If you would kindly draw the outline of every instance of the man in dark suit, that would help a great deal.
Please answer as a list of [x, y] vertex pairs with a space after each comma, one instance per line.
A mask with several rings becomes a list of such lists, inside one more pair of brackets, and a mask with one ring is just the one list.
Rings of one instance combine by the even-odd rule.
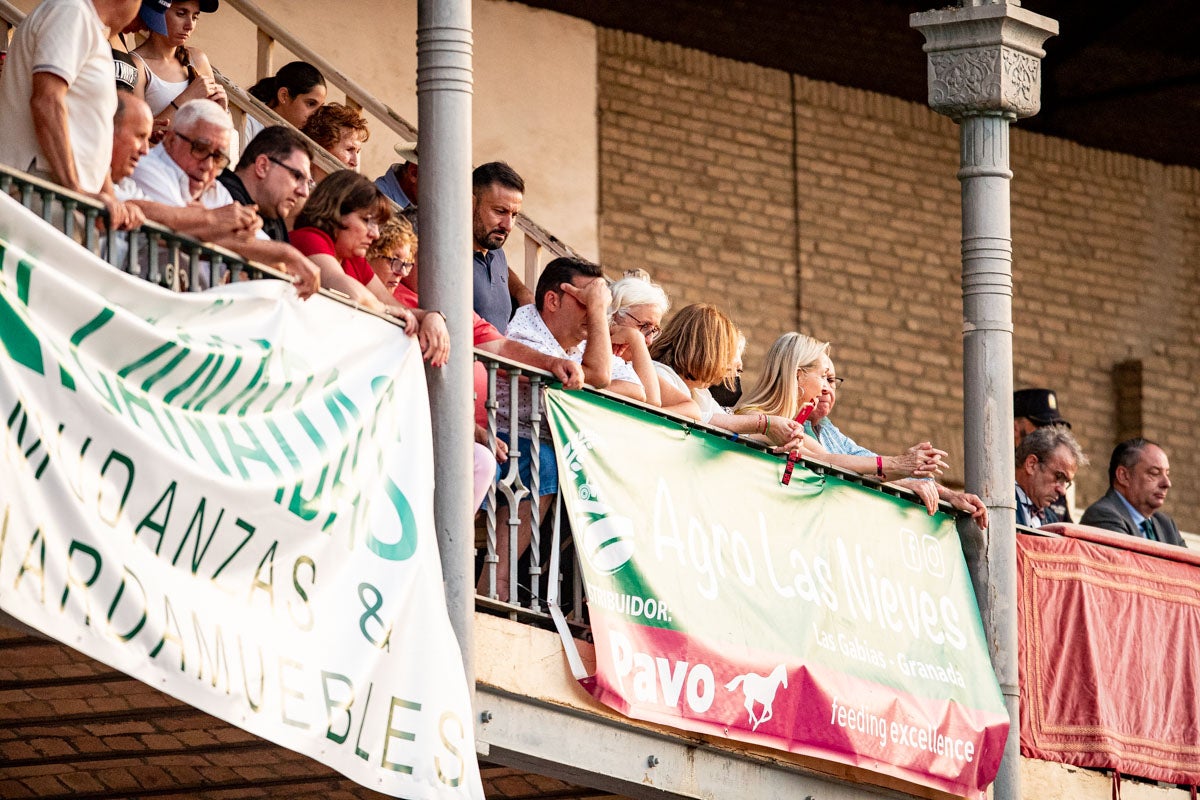
[[1049, 523], [1062, 521], [1050, 507], [1053, 501], [1070, 487], [1079, 466], [1087, 463], [1087, 459], [1077, 441], [1066, 427], [1058, 425], [1047, 425], [1026, 434], [1016, 449], [1016, 524], [1037, 528]]
[[1168, 457], [1159, 445], [1141, 438], [1134, 438], [1121, 443], [1113, 450], [1109, 467], [1109, 491], [1085, 511], [1080, 523], [1178, 546], [1186, 546], [1172, 517], [1158, 510], [1164, 505], [1170, 485]]

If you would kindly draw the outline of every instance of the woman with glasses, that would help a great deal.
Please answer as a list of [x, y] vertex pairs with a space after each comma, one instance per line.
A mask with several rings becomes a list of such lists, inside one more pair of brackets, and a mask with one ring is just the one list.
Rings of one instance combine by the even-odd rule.
[[323, 274], [332, 267], [340, 268], [351, 280], [334, 288], [344, 291], [352, 299], [370, 310], [388, 313], [404, 321], [407, 332], [415, 336], [418, 326], [412, 312], [394, 298], [374, 272], [366, 257], [370, 245], [379, 237], [381, 225], [387, 222], [391, 214], [389, 203], [371, 181], [356, 173], [345, 170], [331, 175], [317, 185], [308, 198], [289, 237], [291, 244], [320, 267]]
[[[860, 445], [839, 430], [828, 418], [836, 401], [837, 393], [844, 381], [836, 372], [833, 362], [827, 352], [821, 355], [820, 368], [824, 382], [821, 394], [814, 410], [806, 423], [806, 429], [831, 455], [877, 457], [876, 453]], [[935, 510], [938, 500], [945, 500], [961, 511], [965, 511], [973, 517], [980, 528], [986, 528], [988, 523], [987, 508], [977, 495], [952, 489], [934, 481], [932, 477], [920, 478], [906, 478], [896, 482], [914, 491], [922, 500], [931, 514]], [[908, 451], [908, 455], [912, 457], [915, 449], [923, 446], [918, 445]]]
[[413, 274], [416, 265], [417, 237], [408, 220], [400, 216], [390, 218], [380, 229], [379, 234], [367, 250], [366, 258], [376, 277], [391, 294], [394, 299], [412, 311], [418, 322], [418, 335], [424, 357], [434, 366], [444, 366], [449, 354], [449, 336], [444, 317], [440, 312], [427, 311], [418, 307], [418, 296], [411, 286], [415, 286], [415, 278], [407, 285], [403, 280]]
[[[830, 392], [831, 379], [825, 369], [829, 344], [797, 332], [789, 332], [780, 336], [768, 351], [764, 368], [751, 388], [747, 390], [736, 410], [737, 414], [747, 416], [775, 415], [801, 421], [818, 406], [822, 397]], [[948, 454], [925, 442], [915, 445], [902, 454], [894, 456], [864, 455], [849, 455], [831, 452], [812, 436], [804, 435], [801, 445], [793, 451], [799, 455], [821, 461], [855, 473], [885, 481], [911, 477], [924, 478], [940, 474], [947, 465], [942, 459]], [[934, 499], [930, 512], [937, 506]]]
[[[228, 109], [226, 93], [216, 79], [208, 57], [199, 49], [188, 45], [191, 35], [195, 32], [201, 13], [214, 13], [219, 5], [219, 0], [175, 0], [162, 18], [143, 8], [140, 14], [149, 29], [148, 38], [132, 52], [141, 76], [137, 84], [155, 118], [152, 141], [157, 142], [173, 120], [175, 112], [186, 102], [196, 99], [209, 99]], [[165, 20], [165, 31], [156, 30], [161, 20]]]
[[631, 365], [641, 381], [646, 393], [646, 403], [656, 406], [663, 406], [660, 382], [649, 353], [649, 347], [661, 331], [660, 324], [670, 305], [668, 297], [662, 287], [650, 281], [648, 274], [641, 270], [631, 271], [610, 286], [611, 300], [609, 307], [610, 337], [614, 354]]

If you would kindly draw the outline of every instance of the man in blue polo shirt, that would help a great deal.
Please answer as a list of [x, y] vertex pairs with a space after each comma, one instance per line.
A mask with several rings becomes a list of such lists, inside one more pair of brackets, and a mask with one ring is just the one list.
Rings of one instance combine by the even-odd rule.
[[473, 232], [474, 254], [473, 262], [474, 310], [504, 334], [514, 308], [534, 302], [533, 295], [508, 265], [503, 247], [521, 209], [524, 190], [524, 180], [505, 162], [489, 162], [476, 168], [473, 173]]

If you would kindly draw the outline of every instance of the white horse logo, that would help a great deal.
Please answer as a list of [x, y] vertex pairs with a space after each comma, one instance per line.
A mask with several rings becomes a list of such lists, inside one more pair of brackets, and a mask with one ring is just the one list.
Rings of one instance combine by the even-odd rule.
[[[724, 687], [732, 693], [741, 684], [745, 700], [744, 706], [748, 714], [753, 730], [773, 716], [772, 704], [780, 685], [788, 688], [786, 666], [780, 663], [767, 677], [752, 673], [737, 676]], [[756, 704], [762, 705], [762, 713], [756, 717], [754, 710]]]

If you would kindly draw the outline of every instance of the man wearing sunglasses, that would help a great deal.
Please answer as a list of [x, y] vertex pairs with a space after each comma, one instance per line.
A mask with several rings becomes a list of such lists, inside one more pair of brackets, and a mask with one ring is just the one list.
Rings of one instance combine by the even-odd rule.
[[[308, 297], [320, 287], [322, 275], [319, 267], [286, 242], [272, 241], [263, 230], [263, 221], [257, 206], [235, 202], [228, 189], [215, 178], [229, 163], [228, 151], [232, 124], [227, 112], [210, 99], [196, 99], [183, 104], [175, 113], [171, 128], [160, 142], [138, 161], [132, 177], [146, 199], [175, 208], [200, 207], [208, 210], [217, 228], [207, 235], [193, 234], [234, 251], [244, 258], [275, 267], [293, 276], [301, 297]], [[285, 204], [281, 201], [273, 211], [278, 212]], [[290, 180], [292, 174], [281, 171], [282, 176]], [[307, 195], [307, 183], [302, 190]]]

